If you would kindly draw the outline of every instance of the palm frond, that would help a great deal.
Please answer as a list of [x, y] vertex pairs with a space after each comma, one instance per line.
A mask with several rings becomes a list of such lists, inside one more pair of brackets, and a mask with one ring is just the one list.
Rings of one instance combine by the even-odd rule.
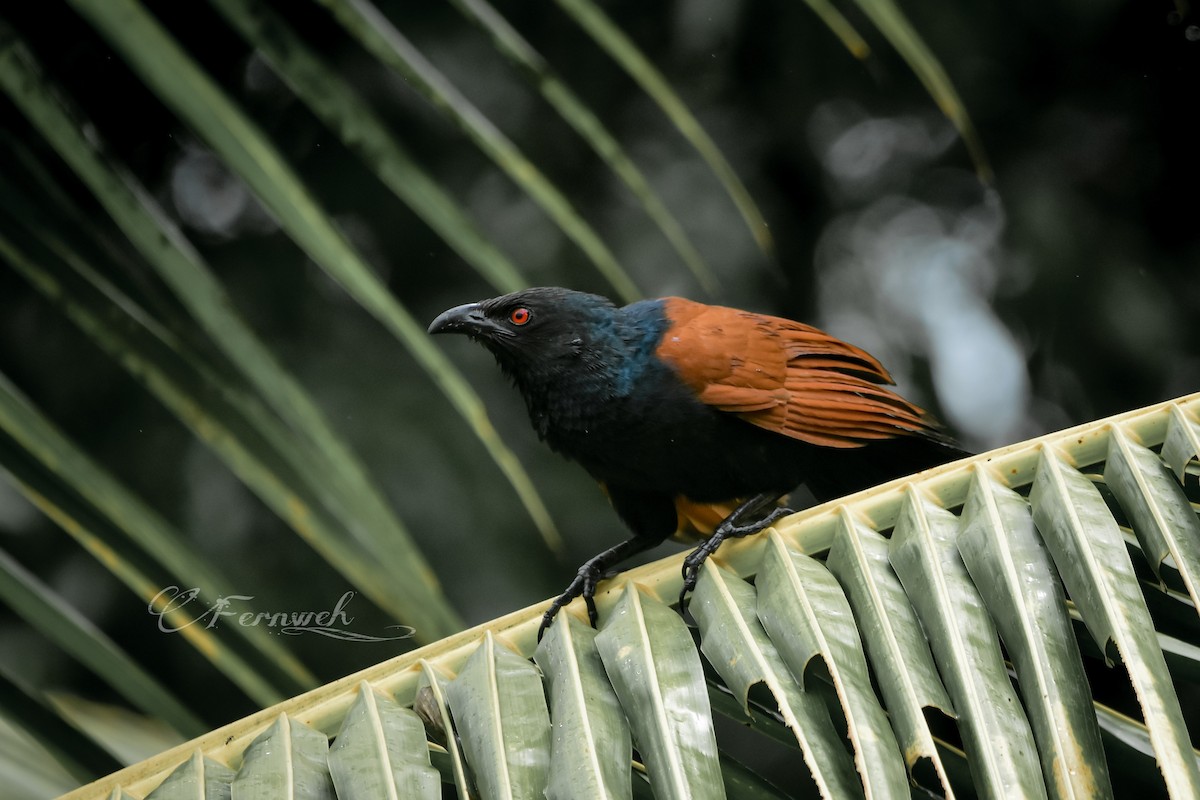
[[513, 263], [483, 235], [456, 201], [423, 169], [349, 81], [324, 62], [282, 18], [266, 7], [243, 0], [216, 0], [213, 5], [272, 65], [298, 95], [374, 172], [377, 177], [501, 293], [520, 289], [527, 284]]
[[[241, 378], [256, 388], [275, 413], [300, 434], [301, 460], [325, 467], [323, 480], [341, 491], [340, 507], [356, 511], [346, 529], [371, 543], [377, 558], [390, 565], [392, 581], [401, 574], [408, 589], [423, 589], [416, 603], [406, 603], [405, 615], [427, 616], [430, 634], [457, 629], [458, 619], [436, 586], [417, 549], [367, 477], [364, 468], [328, 424], [315, 403], [246, 324], [198, 254], [135, 179], [105, 157], [94, 138], [90, 140], [58, 91], [45, 80], [28, 50], [8, 30], [0, 70], [5, 89], [89, 187], [123, 231], [239, 371]], [[482, 404], [457, 373], [445, 363], [440, 364], [453, 375], [446, 381], [492, 443], [493, 452], [506, 464], [537, 512], [548, 518], [527, 477], [488, 424], [478, 422]], [[377, 287], [380, 302], [394, 310], [419, 348], [434, 354], [433, 362], [445, 360], [431, 348], [418, 325]], [[259, 169], [259, 162], [235, 135], [236, 149]], [[214, 96], [220, 96], [193, 67], [191, 77]], [[135, 17], [153, 34], [155, 30], [151, 21]], [[327, 219], [323, 217], [325, 231], [333, 234]], [[173, 52], [170, 42], [162, 42], [167, 52]], [[325, 241], [341, 241], [339, 234]], [[231, 109], [230, 118], [241, 120]]]
[[719, 283], [713, 271], [664, 202], [601, 119], [585, 105], [556, 73], [539, 53], [485, 0], [454, 0], [454, 4], [467, 17], [489, 33], [498, 50], [525, 72], [544, 98], [628, 187], [705, 291], [714, 295], [719, 291]]
[[[401, 305], [329, 217], [280, 154], [241, 110], [229, 99], [139, 3], [127, 0], [114, 4], [79, 0], [75, 6], [110, 42], [152, 89], [211, 145], [275, 215], [292, 239], [363, 307], [377, 318], [413, 355], [471, 427], [513, 485], [548, 542], [557, 542], [557, 534], [544, 505], [521, 465], [488, 422], [482, 401], [462, 376], [425, 335], [424, 327]], [[215, 283], [208, 281], [196, 258], [176, 258], [166, 262], [179, 270], [163, 277], [179, 276], [172, 287], [213, 338], [286, 419], [294, 419], [335, 467], [334, 479], [354, 479], [355, 499], [379, 526], [377, 530], [395, 532], [398, 524], [356, 458], [329, 429], [317, 407], [292, 382], [279, 380], [281, 371], [235, 314]], [[394, 539], [400, 543], [408, 537], [395, 533], [378, 553], [385, 559]], [[428, 574], [411, 576], [418, 584], [428, 580]], [[397, 568], [407, 571], [401, 559], [395, 559]]]
[[376, 8], [365, 0], [319, 0], [347, 30], [374, 56], [401, 74], [438, 109], [452, 118], [465, 134], [541, 207], [571, 241], [583, 251], [620, 297], [630, 302], [640, 298], [641, 294], [634, 282], [600, 235], [580, 216], [567, 196], [553, 184], [505, 134], [481, 112]]
[[604, 49], [614, 61], [626, 71], [658, 105], [683, 136], [695, 149], [720, 181], [740, 212], [761, 250], [769, 256], [773, 256], [774, 246], [768, 224], [748, 190], [720, 149], [664, 76], [618, 26], [591, 0], [558, 0], [560, 7]]
[[[808, 762], [822, 796], [910, 796], [904, 774], [935, 794], [971, 793], [959, 767], [963, 752], [980, 794], [1020, 785], [1022, 796], [1113, 796], [1105, 759], [1146, 786], [1160, 780], [1172, 798], [1196, 796], [1196, 761], [1177, 696], [1193, 686], [1197, 670], [1165, 671], [1162, 646], [1181, 654], [1198, 651], [1193, 641], [1172, 647], [1145, 611], [1167, 590], [1133, 575], [1154, 561], [1120, 525], [1153, 490], [1139, 489], [1140, 500], [1103, 495], [1097, 465], [1118, 463], [1139, 476], [1128, 485], [1148, 487], [1164, 467], [1155, 449], [1198, 419], [1200, 395], [1193, 395], [963, 460], [795, 514], [764, 535], [728, 544], [705, 569], [690, 608], [700, 624], [698, 650], [681, 619], [659, 598], [673, 598], [680, 587], [678, 555], [638, 568], [604, 586], [598, 599], [602, 629], [595, 635], [570, 616], [583, 610], [569, 606], [536, 653], [550, 703], [545, 718], [529, 662], [542, 607], [530, 607], [288, 701], [73, 793], [70, 798], [102, 797], [115, 788], [146, 792], [195, 751], [245, 772], [256, 757], [251, 740], [284, 724], [308, 726], [312, 736], [335, 735], [365, 684], [407, 706], [418, 700], [423, 675], [455, 674], [444, 686], [450, 713], [434, 726], [452, 747], [457, 729], [469, 769], [489, 787], [497, 774], [535, 764], [554, 797], [571, 795], [570, 775], [613, 796], [629, 796], [631, 751], [614, 704], [622, 709], [656, 797], [739, 796], [738, 769], [724, 760], [712, 727], [713, 710], [751, 719], [772, 742], [794, 737], [798, 758]], [[1112, 640], [1137, 692], [1140, 710], [1112, 708], [1087, 687]], [[1195, 449], [1172, 447], [1173, 458], [1186, 451], [1183, 534], [1195, 523]], [[933, 706], [956, 720], [933, 735], [919, 718]], [[1073, 607], [1095, 636], [1075, 634], [1066, 618]], [[844, 724], [854, 763], [830, 725]], [[770, 690], [770, 705], [747, 694], [758, 683]], [[1153, 459], [1127, 459], [1133, 443], [1155, 455]], [[704, 678], [701, 653], [723, 683]], [[880, 691], [874, 694], [864, 668], [864, 652]], [[921, 759], [936, 759], [933, 775], [921, 768]], [[465, 744], [488, 730], [488, 744]], [[500, 788], [497, 796], [525, 796]], [[562, 724], [566, 739], [550, 734]]]
[[856, 0], [857, 5], [865, 13], [905, 60], [943, 112], [959, 132], [974, 163], [980, 180], [989, 184], [993, 179], [993, 173], [981, 139], [955, 87], [939, 61], [894, 0]]

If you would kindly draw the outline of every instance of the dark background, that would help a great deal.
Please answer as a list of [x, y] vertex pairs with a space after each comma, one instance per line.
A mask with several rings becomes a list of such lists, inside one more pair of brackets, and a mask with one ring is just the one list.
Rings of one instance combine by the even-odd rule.
[[[1200, 390], [1200, 204], [1197, 200], [1200, 80], [1200, 17], [1168, 2], [904, 2], [903, 10], [941, 61], [980, 131], [996, 180], [984, 187], [954, 131], [904, 62], [850, 4], [842, 9], [874, 48], [867, 62], [855, 60], [804, 4], [793, 0], [628, 2], [603, 7], [665, 74], [723, 150], [764, 211], [777, 250], [764, 256], [713, 175], [652, 103], [555, 5], [498, 1], [497, 6], [608, 125], [678, 216], [723, 283], [719, 298], [703, 293], [624, 187], [472, 26], [444, 2], [379, 3], [391, 20], [563, 189], [631, 272], [644, 295], [680, 294], [808, 320], [871, 350], [891, 368], [905, 394], [938, 410], [970, 448], [985, 449]], [[536, 442], [521, 403], [483, 351], [463, 340], [438, 341], [486, 399], [494, 423], [532, 474], [568, 544], [561, 560], [547, 550], [502, 475], [400, 344], [305, 258], [238, 182], [66, 4], [15, 4], [3, 12], [50, 72], [84, 108], [102, 137], [177, 219], [231, 292], [239, 310], [309, 390], [371, 469], [439, 574], [449, 597], [471, 625], [559, 592], [579, 561], [624, 535], [593, 483]], [[323, 609], [349, 588], [171, 416], [11, 270], [0, 267], [0, 370], [102, 464], [197, 541], [264, 610]], [[153, 12], [270, 136], [417, 319], [496, 293], [349, 154], [206, 3], [155, 1]], [[315, 3], [277, 2], [274, 6], [368, 96], [396, 133], [534, 283], [606, 292], [611, 288], [535, 206], [400, 78], [379, 69]], [[253, 707], [178, 638], [158, 633], [143, 605], [8, 486], [0, 481], [0, 544], [161, 676], [168, 676], [213, 725], [248, 714]], [[111, 700], [104, 687], [1, 608], [0, 662], [35, 685]], [[393, 655], [407, 645], [298, 640], [290, 643], [326, 681]], [[0, 126], [74, 180], [6, 99], [0, 99]], [[374, 634], [391, 622], [360, 596], [352, 604], [356, 630]], [[167, 291], [132, 266], [113, 278], [141, 299]], [[106, 226], [104, 214], [79, 184], [74, 197]], [[105, 248], [131, 254], [116, 232]]]

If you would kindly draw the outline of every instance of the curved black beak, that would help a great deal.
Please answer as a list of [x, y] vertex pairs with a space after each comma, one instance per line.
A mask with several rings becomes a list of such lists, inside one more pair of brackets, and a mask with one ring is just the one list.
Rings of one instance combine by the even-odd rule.
[[465, 334], [475, 337], [483, 334], [495, 328], [495, 323], [487, 317], [479, 303], [468, 303], [450, 309], [442, 313], [432, 321], [428, 329], [428, 334], [451, 333]]

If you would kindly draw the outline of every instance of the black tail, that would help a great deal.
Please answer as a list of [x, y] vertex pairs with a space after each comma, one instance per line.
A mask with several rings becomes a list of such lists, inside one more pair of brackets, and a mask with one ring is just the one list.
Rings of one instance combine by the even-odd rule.
[[853, 449], [824, 449], [818, 459], [819, 467], [806, 483], [818, 500], [822, 502], [833, 499], [910, 474], [973, 455], [955, 446], [950, 440], [915, 437], [905, 437], [881, 441]]

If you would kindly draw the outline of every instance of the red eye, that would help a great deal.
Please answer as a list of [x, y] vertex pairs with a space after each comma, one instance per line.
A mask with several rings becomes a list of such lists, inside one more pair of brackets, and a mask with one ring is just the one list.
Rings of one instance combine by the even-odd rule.
[[513, 310], [510, 314], [510, 321], [515, 325], [521, 326], [527, 324], [531, 318], [531, 313], [529, 309], [524, 307], [520, 307]]

